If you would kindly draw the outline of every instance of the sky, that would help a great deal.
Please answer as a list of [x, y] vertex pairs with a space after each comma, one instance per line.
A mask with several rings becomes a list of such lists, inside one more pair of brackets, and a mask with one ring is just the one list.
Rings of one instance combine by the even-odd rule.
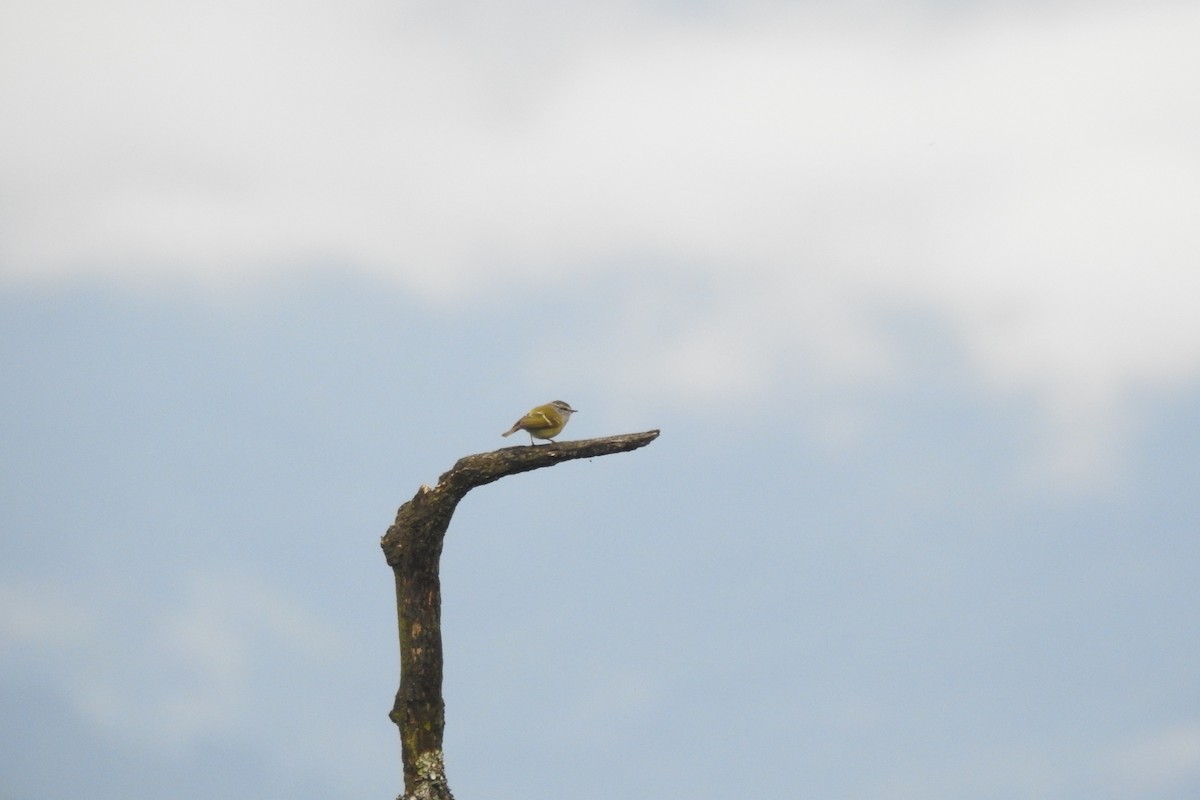
[[1182, 800], [1200, 795], [1200, 314], [1200, 6], [1181, 2], [539, 2], [85, 2], [0, 3], [0, 713], [0, 798], [392, 798], [403, 791], [397, 732], [387, 718], [399, 677], [392, 578], [377, 544], [399, 505], [465, 455], [515, 444], [498, 436], [532, 405], [563, 398], [577, 408], [564, 439], [661, 429], [648, 448], [512, 477], [472, 492], [457, 509], [442, 557], [447, 777], [457, 797], [519, 800], [638, 795], [707, 798]]

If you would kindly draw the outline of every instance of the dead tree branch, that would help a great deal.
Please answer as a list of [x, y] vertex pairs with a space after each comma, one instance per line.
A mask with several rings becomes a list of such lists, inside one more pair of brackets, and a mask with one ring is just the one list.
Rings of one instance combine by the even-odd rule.
[[389, 717], [399, 727], [406, 792], [400, 800], [453, 800], [445, 775], [442, 748], [444, 725], [444, 703], [442, 695], [443, 662], [440, 620], [441, 607], [439, 565], [444, 537], [457, 504], [472, 489], [511, 475], [574, 460], [630, 451], [645, 446], [659, 436], [659, 430], [538, 446], [518, 446], [463, 457], [431, 487], [424, 485], [398, 511], [396, 519], [380, 542], [395, 578], [400, 649], [400, 685]]

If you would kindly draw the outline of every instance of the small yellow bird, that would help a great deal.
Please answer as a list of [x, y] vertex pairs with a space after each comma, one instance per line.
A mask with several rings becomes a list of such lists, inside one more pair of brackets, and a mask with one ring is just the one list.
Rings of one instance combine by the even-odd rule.
[[531, 444], [534, 444], [534, 438], [552, 441], [563, 429], [567, 423], [571, 415], [577, 411], [564, 401], [557, 400], [550, 403], [536, 407], [522, 417], [506, 432], [501, 435], [506, 437], [522, 429], [531, 435]]

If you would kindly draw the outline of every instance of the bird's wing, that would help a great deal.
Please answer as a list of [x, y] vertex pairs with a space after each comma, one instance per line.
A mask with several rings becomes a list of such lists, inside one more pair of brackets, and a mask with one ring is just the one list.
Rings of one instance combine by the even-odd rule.
[[530, 427], [539, 428], [552, 427], [555, 423], [543, 412], [539, 410], [535, 410], [530, 412], [521, 419], [521, 427]]

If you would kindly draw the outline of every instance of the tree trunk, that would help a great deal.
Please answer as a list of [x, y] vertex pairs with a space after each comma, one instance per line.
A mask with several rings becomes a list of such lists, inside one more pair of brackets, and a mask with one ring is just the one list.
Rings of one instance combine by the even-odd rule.
[[630, 451], [647, 445], [660, 435], [656, 431], [537, 446], [511, 447], [461, 458], [432, 488], [423, 484], [412, 499], [401, 506], [395, 520], [380, 542], [395, 579], [400, 650], [400, 685], [389, 718], [399, 727], [406, 793], [399, 800], [453, 800], [445, 775], [442, 747], [445, 718], [442, 691], [443, 665], [440, 619], [441, 605], [439, 563], [445, 534], [458, 502], [472, 489], [510, 475], [577, 459]]

